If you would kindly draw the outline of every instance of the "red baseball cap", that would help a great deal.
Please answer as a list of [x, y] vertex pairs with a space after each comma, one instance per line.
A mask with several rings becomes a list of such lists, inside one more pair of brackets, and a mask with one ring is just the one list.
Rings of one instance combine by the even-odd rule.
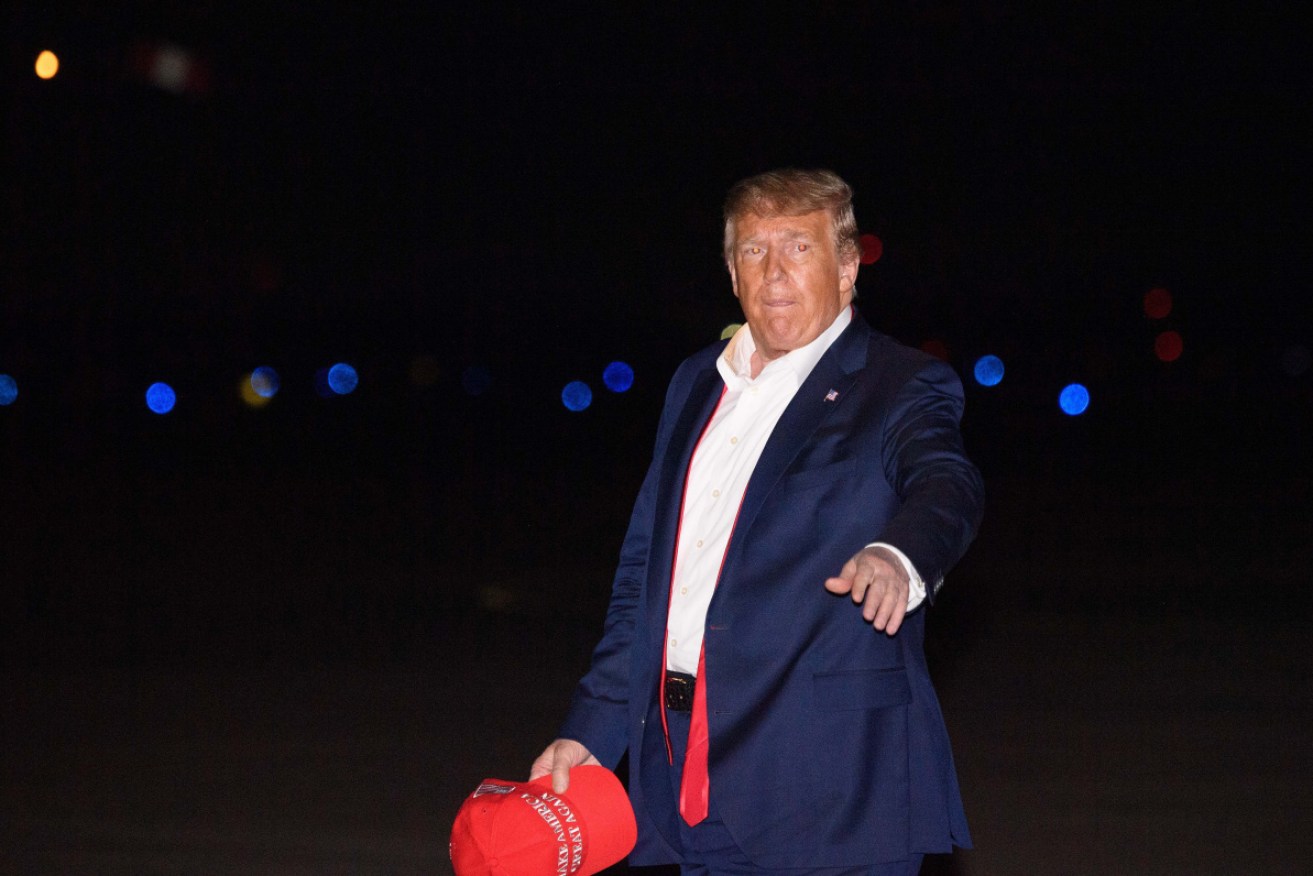
[[451, 832], [450, 855], [457, 876], [590, 876], [620, 861], [634, 848], [637, 833], [634, 815], [624, 788], [611, 770], [595, 765], [573, 767], [567, 792], [561, 795], [553, 794], [550, 774], [528, 783], [485, 779], [460, 807]]

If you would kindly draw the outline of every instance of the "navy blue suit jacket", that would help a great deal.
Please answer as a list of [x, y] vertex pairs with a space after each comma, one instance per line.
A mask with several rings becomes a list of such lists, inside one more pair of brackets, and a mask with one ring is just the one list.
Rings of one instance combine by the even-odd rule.
[[[849, 598], [832, 596], [823, 586], [857, 552], [873, 540], [894, 544], [908, 556], [933, 594], [974, 536], [984, 500], [979, 474], [964, 454], [958, 426], [963, 404], [961, 383], [948, 365], [873, 331], [858, 316], [825, 353], [780, 418], [751, 477], [706, 620], [704, 683], [708, 694], [710, 790], [726, 826], [749, 857], [761, 867], [857, 866], [906, 857], [911, 852], [942, 852], [970, 842], [945, 727], [922, 652], [925, 610], [911, 612], [895, 637], [873, 630]], [[685, 476], [693, 448], [724, 387], [714, 362], [726, 346], [722, 341], [685, 360], [670, 382], [652, 461], [636, 502], [621, 552], [603, 636], [575, 693], [560, 736], [579, 740], [609, 768], [630, 752], [630, 793], [640, 828], [632, 864], [678, 861], [677, 804], [671, 792], [658, 695], [673, 558]]]

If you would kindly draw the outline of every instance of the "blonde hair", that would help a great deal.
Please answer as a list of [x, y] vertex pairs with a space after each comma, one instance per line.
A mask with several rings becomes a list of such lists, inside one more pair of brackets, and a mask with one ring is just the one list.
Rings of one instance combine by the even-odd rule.
[[740, 181], [731, 188], [724, 203], [724, 257], [729, 264], [734, 244], [734, 224], [747, 213], [765, 217], [801, 215], [823, 209], [828, 212], [837, 250], [841, 258], [861, 256], [860, 237], [852, 205], [852, 188], [834, 172], [823, 169], [784, 168], [763, 173]]

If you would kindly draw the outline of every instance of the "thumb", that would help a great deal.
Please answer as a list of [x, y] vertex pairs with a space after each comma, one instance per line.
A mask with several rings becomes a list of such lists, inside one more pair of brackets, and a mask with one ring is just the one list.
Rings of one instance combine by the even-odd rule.
[[569, 787], [569, 770], [576, 766], [600, 765], [600, 761], [590, 753], [580, 744], [577, 748], [570, 748], [570, 757], [558, 757], [555, 765], [552, 770], [552, 781], [554, 794], [563, 794]]
[[574, 764], [574, 758], [565, 756], [563, 752], [558, 749], [558, 754], [551, 771], [553, 792], [559, 795], [564, 793], [568, 790], [569, 782], [569, 770]]
[[529, 781], [534, 781], [546, 775], [551, 775], [553, 792], [561, 795], [568, 789], [570, 768], [581, 765], [600, 765], [600, 761], [590, 753], [582, 743], [568, 739], [558, 739], [552, 743], [535, 759], [530, 770]]
[[847, 561], [837, 577], [832, 577], [826, 580], [825, 587], [829, 592], [836, 594], [848, 594], [852, 589], [857, 570], [855, 558]]

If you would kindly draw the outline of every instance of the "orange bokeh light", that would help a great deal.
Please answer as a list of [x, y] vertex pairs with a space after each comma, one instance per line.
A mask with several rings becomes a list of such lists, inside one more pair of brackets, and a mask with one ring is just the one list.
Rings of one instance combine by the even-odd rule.
[[44, 50], [38, 56], [34, 65], [36, 74], [40, 78], [46, 80], [52, 79], [57, 73], [59, 68], [59, 59], [52, 51]]

